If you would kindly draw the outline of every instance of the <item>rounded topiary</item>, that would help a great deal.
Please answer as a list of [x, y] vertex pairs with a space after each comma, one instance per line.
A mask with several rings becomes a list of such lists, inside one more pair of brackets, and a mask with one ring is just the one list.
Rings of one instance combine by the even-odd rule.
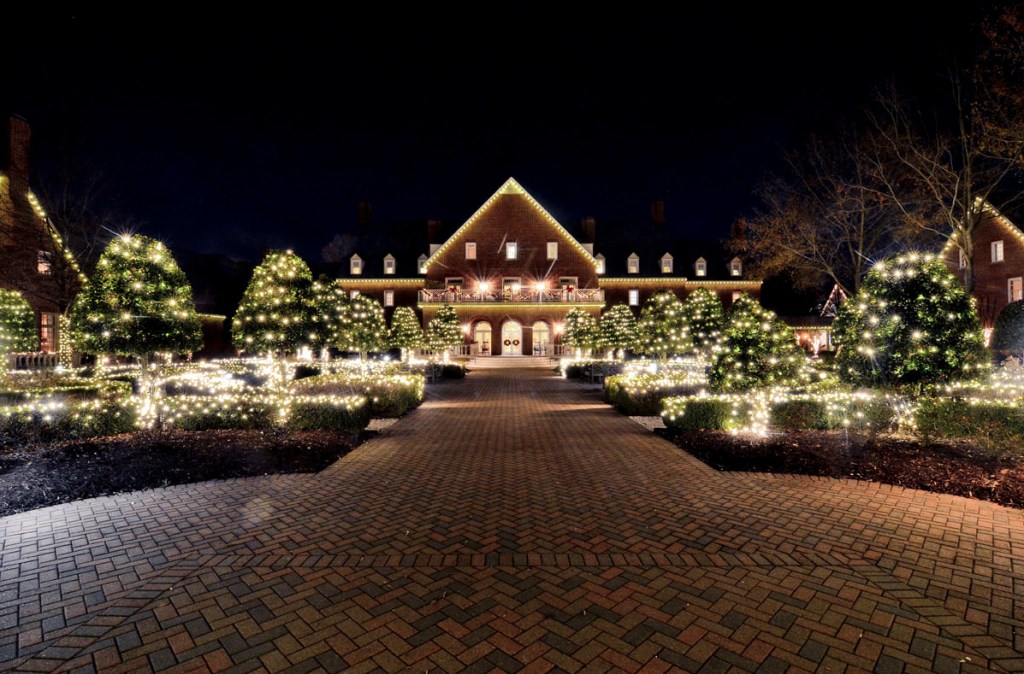
[[689, 335], [695, 350], [705, 355], [711, 355], [720, 345], [725, 320], [723, 304], [718, 295], [705, 288], [698, 288], [687, 296], [683, 303], [684, 318], [689, 329]]
[[611, 307], [600, 319], [599, 328], [602, 347], [621, 353], [634, 347], [637, 339], [637, 324], [631, 309], [626, 304], [620, 303]]
[[743, 391], [766, 385], [784, 385], [793, 383], [807, 357], [797, 344], [794, 331], [771, 311], [765, 308], [753, 297], [743, 293], [731, 306], [726, 316], [722, 347], [716, 355], [709, 374], [709, 385], [713, 391]]
[[571, 347], [581, 354], [586, 354], [600, 345], [600, 330], [598, 322], [592, 314], [579, 307], [573, 307], [567, 313], [564, 324], [563, 335], [563, 343]]
[[638, 325], [637, 349], [641, 353], [663, 358], [684, 353], [692, 348], [683, 304], [672, 291], [662, 291], [649, 297], [642, 308]]
[[922, 254], [906, 254], [876, 264], [868, 273], [858, 293], [841, 305], [833, 327], [833, 338], [838, 348], [836, 361], [839, 377], [844, 381], [857, 385], [892, 387], [911, 385], [917, 387], [976, 375], [988, 360], [978, 316], [973, 302], [962, 285], [938, 257]]
[[292, 251], [270, 251], [254, 270], [232, 321], [232, 336], [235, 349], [249, 353], [293, 353], [300, 347], [316, 342], [309, 336], [316, 333], [313, 327], [312, 276], [308, 265]]
[[[18, 291], [0, 289], [0, 359], [5, 354], [22, 352], [35, 351], [39, 349], [39, 334], [36, 329], [35, 316], [29, 304]], [[4, 363], [0, 362], [0, 368]]]
[[1010, 303], [1001, 311], [996, 320], [991, 339], [991, 347], [994, 351], [1007, 352], [1024, 352], [1024, 299]]

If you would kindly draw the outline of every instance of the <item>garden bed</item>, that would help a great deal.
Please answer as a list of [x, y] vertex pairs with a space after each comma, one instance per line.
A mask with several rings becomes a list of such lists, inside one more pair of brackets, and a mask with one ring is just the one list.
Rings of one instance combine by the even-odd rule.
[[664, 429], [655, 429], [680, 447], [717, 470], [785, 473], [865, 480], [989, 501], [1010, 507], [1024, 508], [1024, 460], [1019, 456], [997, 456], [980, 451], [966, 443], [928, 444], [912, 438], [883, 436], [874, 441], [864, 438], [848, 438], [843, 431], [794, 431], [765, 437], [721, 431], [688, 431], [674, 434]]

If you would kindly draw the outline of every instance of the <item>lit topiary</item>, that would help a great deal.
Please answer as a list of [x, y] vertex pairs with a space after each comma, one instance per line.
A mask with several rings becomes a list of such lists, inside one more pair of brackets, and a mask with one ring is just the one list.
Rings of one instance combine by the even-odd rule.
[[626, 350], [634, 348], [637, 340], [637, 327], [636, 320], [631, 310], [627, 305], [620, 303], [610, 308], [600, 319], [600, 325], [601, 347], [613, 350], [614, 356], [623, 357]]
[[140, 356], [144, 362], [154, 353], [192, 353], [202, 346], [201, 322], [196, 312], [190, 283], [170, 252], [162, 243], [141, 235], [124, 235], [113, 240], [102, 253], [92, 277], [87, 280], [75, 300], [71, 314], [71, 325], [77, 348], [85, 353]]
[[693, 347], [696, 351], [705, 356], [711, 356], [719, 347], [722, 337], [722, 332], [724, 325], [724, 308], [718, 295], [705, 288], [699, 288], [687, 296], [683, 303], [683, 312]]
[[786, 385], [794, 382], [806, 357], [797, 344], [794, 331], [772, 312], [762, 307], [756, 299], [745, 294], [737, 298], [726, 315], [722, 347], [716, 355], [708, 379], [710, 388], [715, 391], [726, 392], [745, 391], [760, 386]]
[[446, 361], [448, 353], [447, 348], [464, 343], [457, 312], [452, 306], [446, 304], [440, 307], [428, 325], [425, 340], [426, 344], [431, 350], [438, 351], [444, 350]]
[[423, 345], [424, 339], [420, 321], [412, 307], [402, 306], [395, 309], [392, 319], [389, 334], [389, 344], [394, 348], [400, 348], [403, 362], [408, 360], [409, 351]]
[[7, 355], [13, 353], [35, 351], [39, 349], [39, 335], [36, 329], [35, 316], [26, 299], [17, 291], [0, 289], [0, 376], [5, 374], [7, 367]]
[[672, 291], [663, 291], [649, 297], [642, 308], [638, 328], [638, 340], [637, 349], [640, 353], [661, 358], [684, 353], [691, 349], [691, 343], [682, 303]]
[[996, 320], [991, 339], [991, 348], [996, 351], [1024, 353], [1024, 300], [1018, 300], [1009, 304], [1001, 311]]
[[570, 346], [581, 356], [587, 354], [600, 345], [600, 333], [599, 324], [592, 314], [578, 307], [573, 307], [568, 312], [566, 316], [563, 333], [563, 343]]
[[892, 387], [912, 385], [919, 389], [924, 385], [975, 376], [987, 360], [979, 319], [971, 298], [941, 260], [931, 255], [908, 254], [877, 263], [870, 271], [857, 294], [842, 304], [833, 327], [833, 337], [838, 349], [836, 361], [840, 378], [853, 384]]
[[359, 352], [361, 360], [366, 360], [368, 353], [384, 350], [387, 346], [387, 328], [383, 306], [379, 301], [370, 296], [360, 294], [350, 299], [349, 308], [351, 322], [349, 333], [349, 348]]
[[292, 251], [270, 251], [254, 270], [232, 321], [232, 337], [235, 348], [246, 353], [275, 355], [293, 353], [302, 346], [312, 344], [309, 334], [313, 333], [312, 278], [308, 265]]
[[348, 292], [336, 281], [322, 277], [312, 284], [312, 307], [310, 339], [311, 345], [318, 349], [329, 347], [344, 349], [350, 344], [351, 320], [350, 302]]

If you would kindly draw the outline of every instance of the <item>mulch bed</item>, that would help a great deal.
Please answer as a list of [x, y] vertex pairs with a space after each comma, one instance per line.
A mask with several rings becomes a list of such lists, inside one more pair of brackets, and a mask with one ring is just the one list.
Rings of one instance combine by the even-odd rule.
[[912, 438], [882, 436], [875, 439], [850, 437], [839, 431], [797, 431], [763, 437], [719, 431], [693, 431], [672, 435], [668, 430], [659, 430], [677, 445], [717, 470], [786, 473], [866, 480], [989, 501], [1010, 507], [1024, 508], [1024, 460], [1019, 456], [994, 456], [968, 444], [927, 444]]
[[309, 431], [301, 432], [242, 430], [211, 430], [200, 432], [176, 431], [150, 432], [145, 431], [33, 447], [0, 449], [0, 516], [8, 515], [75, 500], [158, 487], [217, 479], [287, 473], [318, 472], [348, 452], [371, 432], [359, 437], [337, 431]]

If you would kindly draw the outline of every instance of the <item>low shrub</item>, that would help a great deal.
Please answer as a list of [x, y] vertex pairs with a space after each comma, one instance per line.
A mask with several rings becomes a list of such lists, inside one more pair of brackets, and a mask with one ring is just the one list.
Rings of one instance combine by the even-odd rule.
[[364, 375], [356, 373], [338, 373], [315, 376], [291, 383], [289, 388], [293, 393], [301, 395], [334, 395], [339, 396], [362, 395], [368, 399], [370, 418], [397, 418], [416, 407], [422, 402], [425, 386], [425, 377], [419, 374], [389, 375]]
[[123, 381], [95, 381], [69, 381], [50, 383], [44, 381], [37, 385], [8, 388], [0, 391], [0, 405], [16, 405], [36, 400], [47, 399], [70, 401], [80, 401], [100, 399], [112, 400], [126, 397], [131, 395], [132, 389], [131, 384]]
[[738, 401], [721, 397], [679, 396], [664, 399], [662, 416], [666, 427], [673, 431], [708, 430], [731, 430], [740, 428], [747, 424], [751, 412], [746, 406]]
[[132, 431], [135, 427], [135, 414], [133, 406], [129, 402], [121, 400], [88, 400], [67, 402], [51, 401], [0, 407], [0, 446], [17, 444], [21, 445], [117, 434]]
[[674, 382], [672, 378], [656, 375], [613, 375], [604, 379], [604, 394], [606, 402], [615, 406], [627, 416], [659, 416], [662, 411], [662, 401], [665, 397], [691, 395], [696, 393], [699, 387], [691, 384], [679, 384]]
[[445, 364], [442, 368], [441, 376], [445, 379], [461, 379], [465, 377], [466, 373], [466, 368], [460, 364]]
[[827, 403], [821, 399], [789, 399], [775, 404], [770, 408], [769, 422], [770, 426], [782, 430], [807, 430], [811, 429], [820, 430], [835, 428], [836, 424], [835, 416], [831, 414]]
[[293, 430], [314, 430], [321, 429], [334, 430], [352, 433], [359, 433], [367, 427], [371, 418], [370, 409], [366, 397], [358, 396], [339, 397], [335, 396], [304, 396], [293, 400], [285, 426]]
[[161, 399], [159, 403], [161, 409], [160, 416], [165, 425], [184, 430], [197, 431], [219, 429], [264, 429], [272, 427], [280, 416], [279, 405], [275, 404], [266, 396], [247, 394], [240, 395], [202, 396], [184, 395]]
[[970, 401], [941, 398], [924, 398], [919, 401], [914, 416], [917, 434], [924, 441], [969, 439], [978, 446], [999, 452], [1014, 451], [1021, 452], [1024, 447], [1024, 412], [1018, 404], [992, 401]]

